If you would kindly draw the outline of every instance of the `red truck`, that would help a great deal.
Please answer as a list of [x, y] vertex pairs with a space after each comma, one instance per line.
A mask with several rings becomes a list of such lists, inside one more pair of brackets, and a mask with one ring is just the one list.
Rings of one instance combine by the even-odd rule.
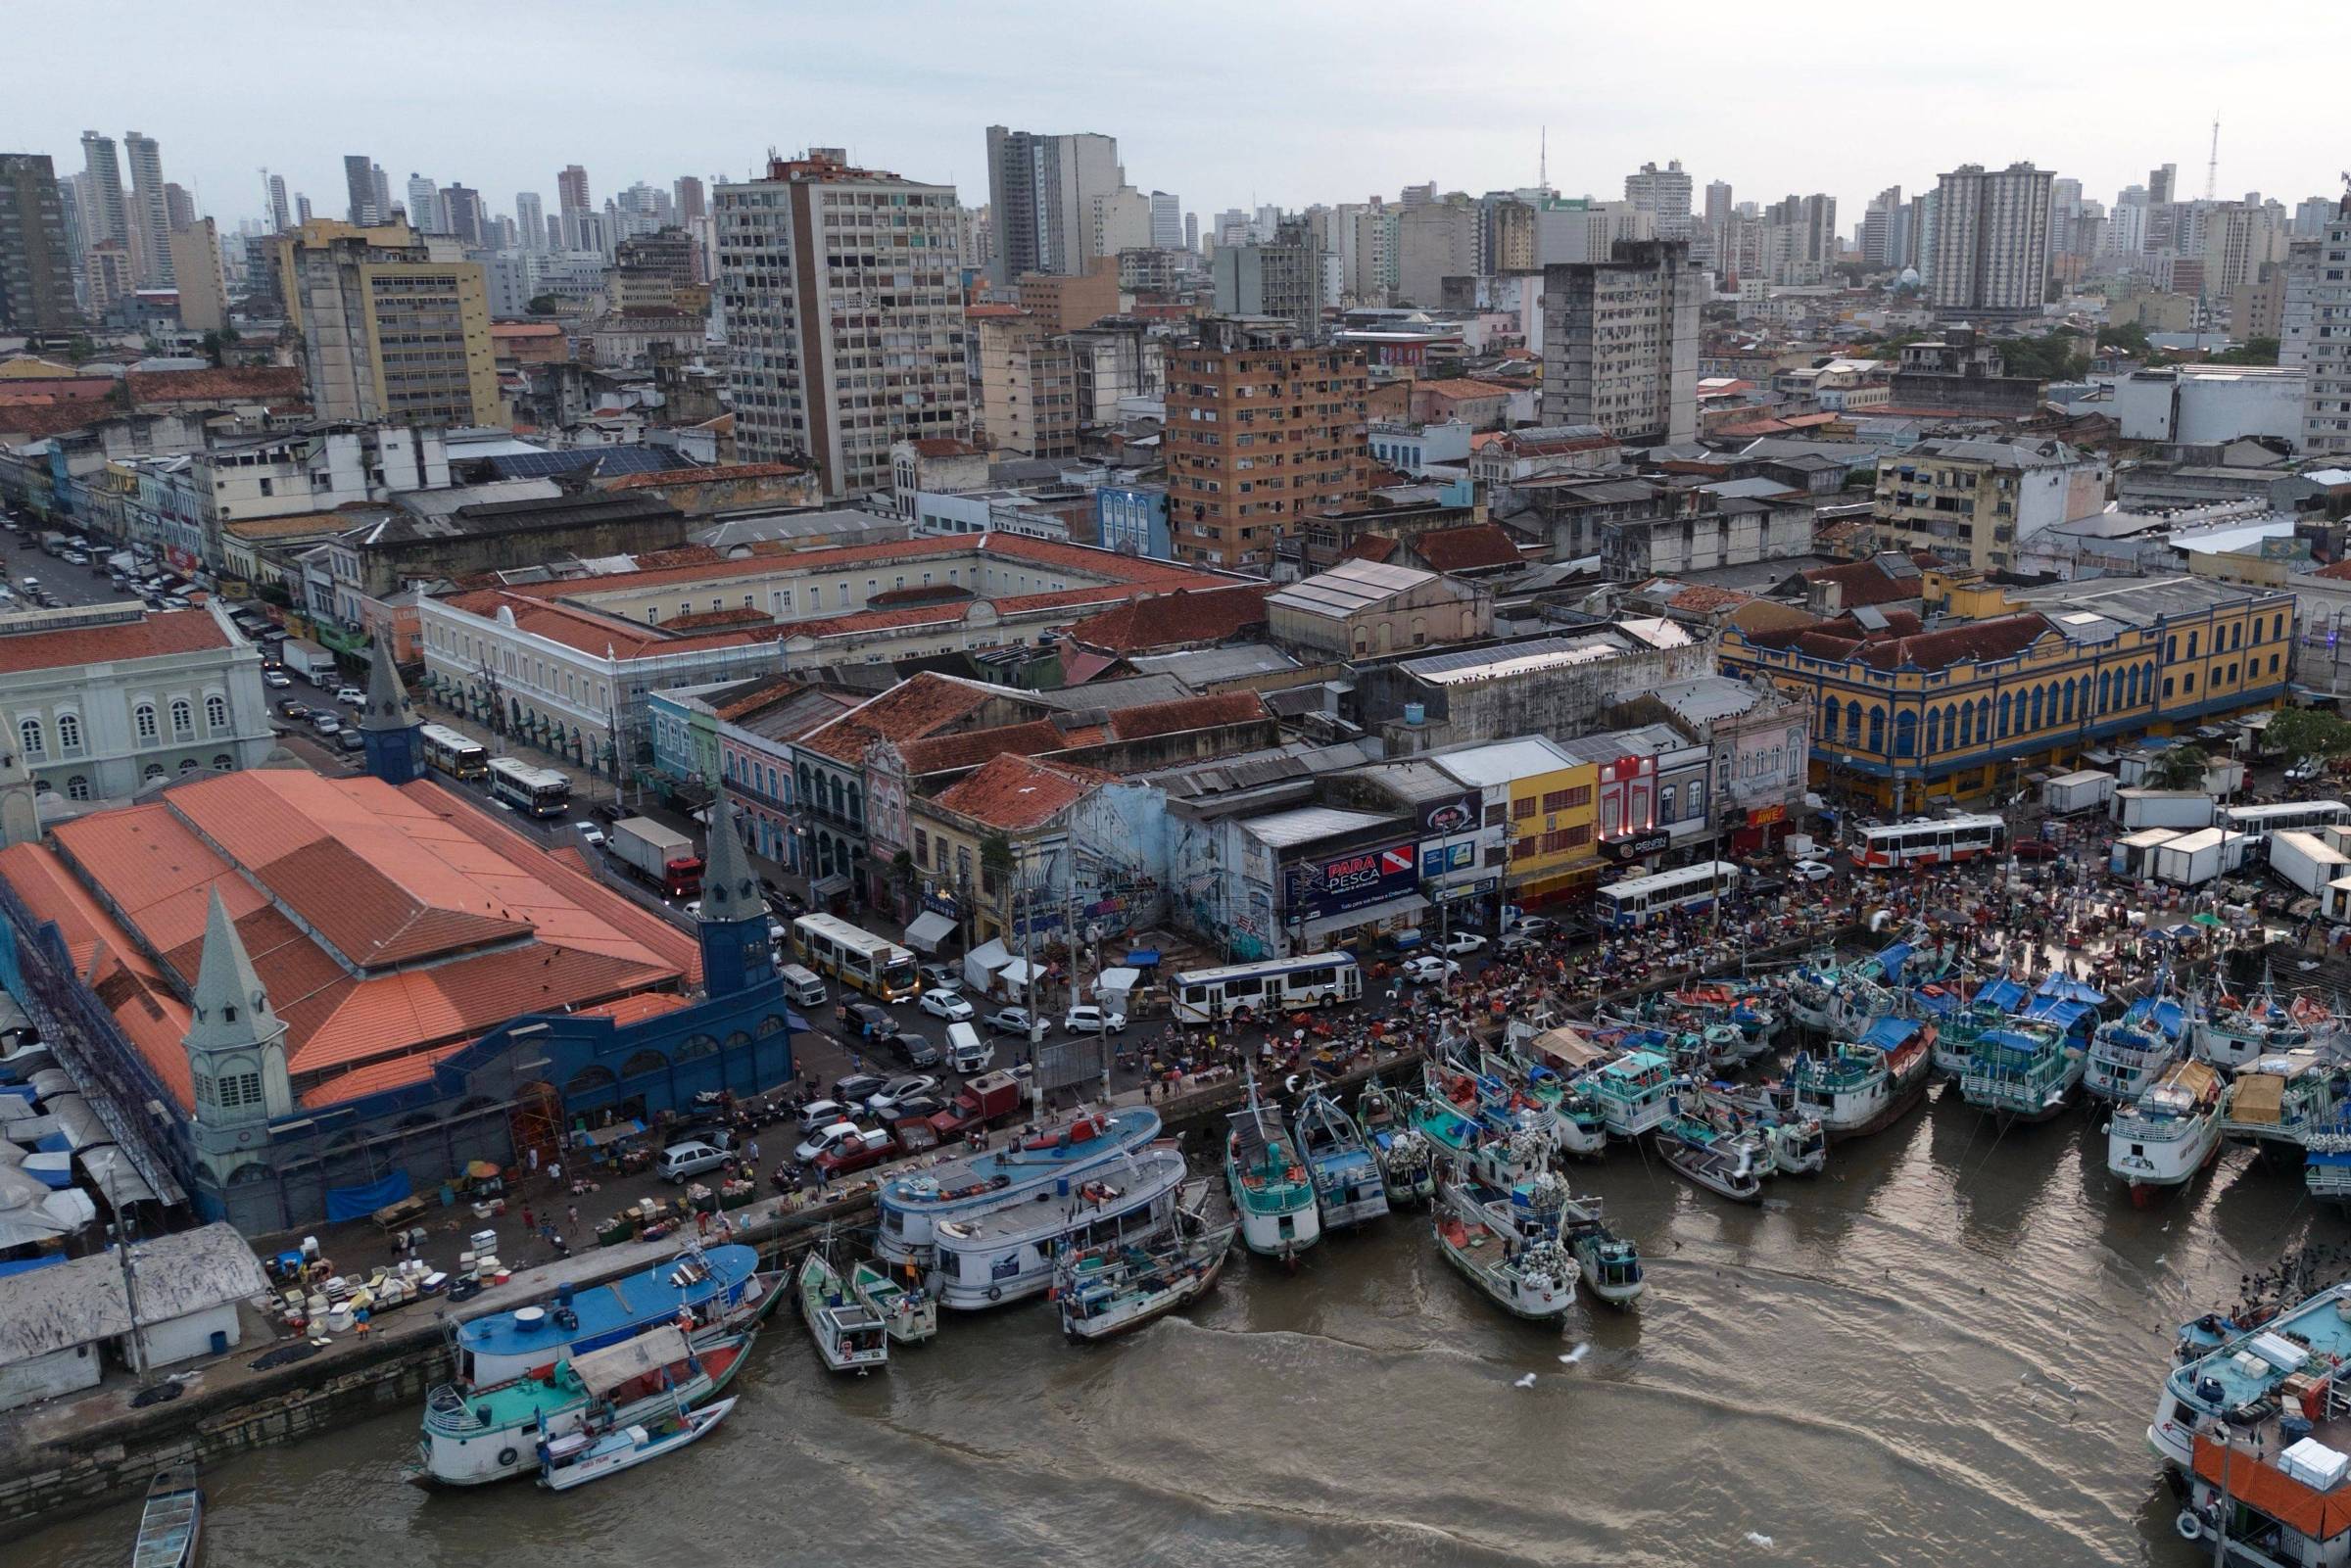
[[929, 1124], [942, 1142], [958, 1136], [976, 1126], [992, 1126], [1015, 1117], [1022, 1108], [1024, 1091], [1020, 1080], [1009, 1070], [995, 1070], [974, 1077], [965, 1084], [947, 1109], [929, 1118]]
[[813, 1164], [830, 1181], [871, 1167], [899, 1155], [901, 1151], [890, 1134], [877, 1129], [864, 1132], [854, 1139], [846, 1139], [815, 1160]]

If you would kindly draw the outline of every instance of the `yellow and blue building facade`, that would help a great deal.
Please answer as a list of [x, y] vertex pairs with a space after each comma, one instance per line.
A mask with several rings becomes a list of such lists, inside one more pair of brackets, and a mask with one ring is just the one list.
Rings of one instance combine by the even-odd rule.
[[2191, 577], [2092, 580], [2020, 592], [1960, 581], [1943, 598], [1948, 619], [1930, 632], [1869, 632], [1848, 618], [1803, 629], [1725, 633], [1718, 659], [1724, 674], [1758, 674], [1812, 706], [1812, 779], [1899, 811], [1942, 799], [1964, 800], [2014, 790], [2026, 771], [2075, 761], [2084, 751], [2135, 736], [2182, 734], [2232, 715], [2282, 703], [2292, 677], [2296, 601], [2290, 593]]

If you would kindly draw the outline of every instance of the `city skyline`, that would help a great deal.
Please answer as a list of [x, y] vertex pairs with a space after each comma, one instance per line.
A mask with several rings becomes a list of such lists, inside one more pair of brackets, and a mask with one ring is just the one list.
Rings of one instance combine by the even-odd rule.
[[[69, 15], [28, 18], [17, 34], [52, 68], [18, 83], [0, 122], [0, 144], [72, 166], [82, 131], [135, 125], [162, 144], [166, 166], [225, 227], [268, 214], [263, 166], [330, 215], [342, 210], [342, 156], [362, 151], [402, 181], [410, 168], [482, 191], [490, 211], [511, 214], [517, 191], [538, 192], [552, 209], [558, 169], [584, 165], [597, 201], [639, 180], [664, 186], [681, 174], [746, 178], [776, 151], [841, 145], [855, 162], [955, 188], [966, 206], [986, 201], [985, 125], [1115, 136], [1131, 184], [1180, 193], [1185, 212], [1356, 201], [1423, 181], [1471, 193], [1534, 185], [1546, 140], [1551, 182], [1564, 194], [1614, 197], [1641, 164], [1678, 159], [1699, 184], [1727, 179], [1741, 202], [1826, 191], [1853, 220], [1886, 184], [1922, 188], [1962, 163], [2035, 162], [2103, 202], [2164, 162], [2179, 165], [2182, 199], [2202, 195], [2212, 118], [2223, 119], [2218, 197], [2257, 190], [2287, 203], [2338, 191], [2341, 158], [2309, 139], [2296, 98], [2264, 89], [2277, 52], [2231, 41], [2264, 37], [2259, 16], [2308, 17], [2258, 2], [2229, 35], [2169, 58], [2134, 55], [2129, 114], [2085, 114], [2084, 61], [2111, 48], [2119, 21], [2148, 22], [2148, 8], [2094, 7], [2058, 16], [2017, 4], [1980, 7], [1965, 34], [1896, 14], [1871, 35], [1885, 68], [1838, 71], [1815, 37], [1777, 39], [1744, 25], [1676, 36], [1682, 57], [1660, 73], [1654, 42], [1628, 17], [1525, 15], [1494, 7], [1518, 42], [1499, 69], [1490, 55], [1380, 51], [1330, 73], [1300, 73], [1261, 110], [1239, 97], [1220, 67], [1085, 13], [1100, 44], [1084, 79], [1034, 71], [1035, 49], [1064, 44], [1075, 10], [1057, 5], [988, 20], [917, 3], [915, 25], [946, 65], [912, 67], [926, 90], [904, 92], [908, 65], [860, 23], [829, 15], [723, 2], [696, 13], [696, 31], [631, 38], [635, 91], [696, 105], [692, 117], [566, 116], [577, 82], [612, 76], [607, 41], [576, 15], [529, 5], [490, 14], [430, 5], [475, 41], [425, 80], [371, 78], [368, 112], [334, 124], [305, 100], [249, 97], [224, 113], [208, 60], [226, 66], [233, 35], [201, 6], [151, 17], [148, 42], [190, 68], [110, 103], [87, 86], [110, 78], [111, 36]], [[330, 79], [345, 63], [400, 47], [388, 24], [335, 15], [281, 33], [286, 78]], [[1326, 53], [1335, 24], [1385, 36], [1378, 10], [1218, 6], [1274, 55]], [[1818, 132], [1772, 100], [1817, 93]], [[1393, 24], [1426, 28], [1424, 16], [1393, 7]], [[509, 63], [535, 54], [545, 69], [517, 74]], [[496, 134], [484, 136], [483, 104], [498, 105]], [[1755, 135], [1765, 116], [1783, 134]]]

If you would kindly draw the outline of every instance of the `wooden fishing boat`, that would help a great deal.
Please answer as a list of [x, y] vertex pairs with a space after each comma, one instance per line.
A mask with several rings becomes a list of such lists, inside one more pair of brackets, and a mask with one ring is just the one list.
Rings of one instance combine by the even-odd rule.
[[132, 1568], [188, 1568], [197, 1561], [201, 1550], [202, 1497], [195, 1465], [179, 1465], [162, 1470], [150, 1481], [134, 1547]]
[[693, 1410], [675, 1409], [659, 1422], [634, 1425], [597, 1436], [581, 1432], [541, 1445], [541, 1485], [554, 1491], [570, 1490], [629, 1469], [693, 1443], [717, 1426], [738, 1402], [732, 1397]]
[[882, 1265], [870, 1259], [859, 1259], [852, 1265], [848, 1283], [854, 1297], [881, 1318], [889, 1339], [900, 1344], [918, 1344], [933, 1338], [938, 1329], [937, 1301], [922, 1288], [909, 1289], [891, 1278]]

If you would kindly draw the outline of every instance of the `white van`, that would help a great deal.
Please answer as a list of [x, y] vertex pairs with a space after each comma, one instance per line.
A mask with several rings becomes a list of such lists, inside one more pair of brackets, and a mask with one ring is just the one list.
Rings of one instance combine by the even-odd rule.
[[822, 1007], [828, 1002], [828, 994], [822, 978], [805, 967], [795, 964], [781, 966], [779, 973], [789, 1000], [803, 1008]]
[[993, 1042], [984, 1037], [972, 1022], [950, 1022], [946, 1028], [948, 1065], [957, 1073], [972, 1073], [986, 1069], [992, 1063], [995, 1048]]

